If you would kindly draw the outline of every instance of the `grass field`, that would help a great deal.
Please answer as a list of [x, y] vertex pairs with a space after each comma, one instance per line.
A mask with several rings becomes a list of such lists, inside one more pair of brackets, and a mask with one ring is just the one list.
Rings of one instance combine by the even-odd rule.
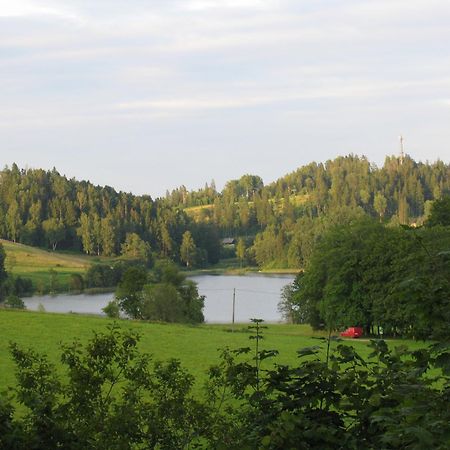
[[[224, 325], [207, 325], [193, 326], [177, 324], [162, 324], [127, 321], [121, 321], [122, 327], [133, 329], [141, 334], [140, 349], [153, 355], [156, 360], [164, 360], [170, 358], [178, 358], [189, 371], [196, 377], [198, 390], [206, 379], [208, 367], [218, 362], [219, 349], [226, 347], [235, 348], [250, 346], [255, 342], [248, 340], [249, 335], [246, 324], [236, 325], [233, 333]], [[0, 391], [6, 387], [14, 385], [14, 365], [9, 354], [9, 342], [16, 342], [26, 348], [30, 347], [40, 352], [47, 354], [50, 360], [57, 363], [59, 359], [61, 343], [68, 343], [77, 338], [86, 343], [94, 331], [104, 330], [113, 321], [106, 318], [68, 314], [39, 313], [24, 311], [16, 311], [0, 309]], [[296, 360], [296, 350], [308, 346], [321, 344], [316, 338], [324, 335], [320, 333], [315, 333], [306, 325], [278, 325], [269, 325], [264, 331], [265, 338], [262, 342], [262, 349], [277, 349], [280, 353], [276, 359], [278, 363], [294, 364]], [[353, 340], [352, 343], [363, 357], [367, 357], [370, 352], [366, 340]], [[412, 348], [422, 347], [426, 344], [412, 341], [393, 341], [391, 345], [406, 344]]]
[[68, 290], [69, 279], [72, 274], [84, 274], [91, 264], [102, 262], [108, 262], [112, 258], [95, 257], [91, 257], [79, 254], [71, 254], [60, 252], [55, 252], [8, 241], [4, 240], [0, 240], [6, 252], [6, 266], [7, 270], [15, 275], [31, 279], [35, 287], [39, 290], [47, 290], [50, 285], [51, 269], [56, 270], [56, 281], [61, 290]]

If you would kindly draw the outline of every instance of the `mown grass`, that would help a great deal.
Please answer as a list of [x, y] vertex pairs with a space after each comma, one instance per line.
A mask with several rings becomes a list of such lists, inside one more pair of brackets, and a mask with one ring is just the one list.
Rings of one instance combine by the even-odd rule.
[[[205, 325], [193, 326], [177, 324], [148, 323], [122, 320], [120, 325], [127, 329], [131, 329], [141, 334], [140, 350], [152, 354], [155, 360], [164, 360], [176, 357], [195, 377], [197, 381], [196, 389], [199, 389], [207, 377], [208, 368], [219, 361], [219, 350], [227, 346], [231, 348], [252, 347], [255, 341], [249, 341], [248, 324], [236, 324], [233, 333], [228, 325]], [[107, 318], [69, 314], [61, 314], [41, 313], [0, 309], [0, 391], [9, 386], [13, 386], [15, 382], [14, 365], [9, 353], [9, 342], [15, 342], [26, 348], [32, 348], [47, 355], [52, 362], [59, 363], [61, 343], [69, 343], [76, 339], [85, 342], [93, 336], [93, 332], [105, 330], [113, 321]], [[321, 344], [317, 337], [324, 337], [323, 333], [314, 332], [306, 325], [269, 324], [263, 331], [264, 337], [261, 346], [266, 349], [277, 349], [280, 355], [274, 360], [281, 364], [295, 364], [297, 359], [296, 351], [301, 348]], [[350, 343], [356, 347], [361, 356], [367, 358], [371, 351], [367, 346], [368, 340], [354, 340]], [[404, 341], [395, 340], [390, 345], [405, 344], [412, 348], [424, 347], [424, 342]], [[59, 371], [63, 368], [58, 363]]]
[[46, 250], [4, 240], [0, 240], [6, 252], [6, 267], [8, 271], [15, 275], [31, 279], [36, 289], [44, 292], [49, 290], [51, 281], [51, 270], [56, 271], [56, 283], [59, 289], [63, 291], [69, 290], [69, 282], [72, 274], [79, 274], [83, 275], [92, 264], [111, 261], [111, 258], [95, 257], [90, 257], [85, 255]]

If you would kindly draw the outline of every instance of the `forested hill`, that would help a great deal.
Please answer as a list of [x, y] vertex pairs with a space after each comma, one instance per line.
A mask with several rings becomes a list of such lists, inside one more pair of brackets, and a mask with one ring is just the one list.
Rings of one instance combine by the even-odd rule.
[[30, 245], [55, 249], [78, 250], [90, 254], [110, 256], [117, 254], [129, 253], [133, 256], [141, 257], [150, 252], [177, 260], [184, 233], [197, 243], [197, 254], [202, 263], [215, 263], [219, 260], [220, 243], [216, 228], [213, 224], [196, 224], [179, 208], [168, 207], [163, 201], [154, 200], [149, 196], [136, 196], [129, 193], [119, 192], [108, 186], [96, 186], [89, 182], [70, 179], [59, 174], [56, 170], [46, 171], [39, 169], [20, 170], [14, 163], [11, 168], [7, 167], [0, 172], [0, 237]]
[[255, 175], [245, 175], [238, 180], [229, 181], [221, 192], [217, 192], [213, 183], [195, 192], [189, 192], [183, 187], [166, 194], [166, 204], [173, 206], [183, 206], [189, 214], [199, 222], [215, 223], [222, 236], [252, 236], [256, 239], [246, 239], [247, 249], [246, 258], [254, 261], [261, 267], [302, 267], [308, 258], [315, 241], [330, 225], [344, 224], [365, 214], [386, 223], [417, 225], [422, 224], [430, 210], [432, 201], [450, 193], [450, 165], [440, 161], [433, 163], [416, 162], [407, 155], [402, 159], [394, 156], [387, 157], [383, 166], [378, 168], [364, 157], [351, 155], [320, 163], [314, 163], [304, 166], [264, 187], [262, 179]]
[[[172, 205], [181, 205], [189, 207], [213, 204], [225, 210], [221, 217], [223, 226], [233, 227], [237, 221], [228, 224], [226, 219], [232, 216], [228, 210], [232, 204], [237, 212], [239, 205], [235, 204], [242, 199], [257, 203], [270, 199], [276, 202], [287, 198], [294, 207], [301, 202], [306, 213], [312, 216], [320, 215], [331, 208], [345, 206], [363, 208], [368, 214], [377, 214], [388, 219], [396, 215], [405, 223], [412, 219], [419, 219], [425, 214], [426, 202], [439, 198], [450, 190], [450, 165], [440, 161], [433, 163], [416, 162], [407, 155], [403, 160], [395, 156], [387, 157], [383, 166], [379, 168], [372, 164], [364, 157], [351, 155], [320, 163], [313, 162], [304, 166], [264, 187], [262, 179], [256, 175], [244, 175], [238, 180], [230, 180], [221, 193], [216, 191], [214, 182], [197, 191], [188, 192], [183, 186], [171, 192], [166, 192], [166, 199]], [[259, 211], [262, 220], [265, 213]]]
[[365, 214], [383, 222], [410, 224], [421, 224], [429, 211], [432, 201], [450, 193], [450, 165], [440, 161], [433, 163], [416, 162], [406, 155], [403, 159], [388, 156], [380, 169], [363, 157], [351, 155], [320, 163], [314, 163], [304, 166], [266, 186], [258, 175], [244, 175], [238, 180], [230, 180], [221, 192], [217, 191], [214, 182], [197, 191], [189, 191], [182, 186], [159, 199], [119, 192], [108, 186], [103, 187], [61, 176], [56, 170], [46, 171], [39, 169], [21, 170], [15, 165], [0, 172], [0, 237], [32, 245], [66, 249], [76, 249], [91, 254], [118, 254], [132, 248], [139, 239], [145, 242], [156, 256], [168, 257], [192, 265], [204, 265], [219, 260], [220, 237], [243, 237], [241, 258], [261, 266], [284, 267], [302, 267], [308, 258], [315, 239], [331, 224], [346, 223]]

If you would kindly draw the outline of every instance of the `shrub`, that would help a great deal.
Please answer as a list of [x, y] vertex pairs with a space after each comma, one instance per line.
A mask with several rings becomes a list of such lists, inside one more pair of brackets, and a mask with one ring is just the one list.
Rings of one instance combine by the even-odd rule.
[[102, 310], [108, 317], [113, 318], [119, 318], [120, 316], [120, 309], [119, 304], [117, 300], [111, 300]]
[[71, 274], [69, 282], [70, 290], [75, 291], [82, 291], [84, 288], [84, 282], [83, 277], [79, 274]]
[[10, 295], [6, 298], [5, 302], [5, 306], [10, 308], [19, 309], [25, 309], [25, 305], [22, 299], [16, 295]]

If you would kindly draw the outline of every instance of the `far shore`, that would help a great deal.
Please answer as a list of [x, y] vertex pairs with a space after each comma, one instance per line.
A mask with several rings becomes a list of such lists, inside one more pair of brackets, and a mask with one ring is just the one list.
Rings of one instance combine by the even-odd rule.
[[238, 275], [243, 276], [251, 274], [274, 275], [296, 275], [302, 270], [296, 269], [260, 269], [253, 267], [249, 267], [239, 268], [233, 267], [235, 268], [211, 268], [190, 270], [183, 271], [187, 276], [212, 275]]

